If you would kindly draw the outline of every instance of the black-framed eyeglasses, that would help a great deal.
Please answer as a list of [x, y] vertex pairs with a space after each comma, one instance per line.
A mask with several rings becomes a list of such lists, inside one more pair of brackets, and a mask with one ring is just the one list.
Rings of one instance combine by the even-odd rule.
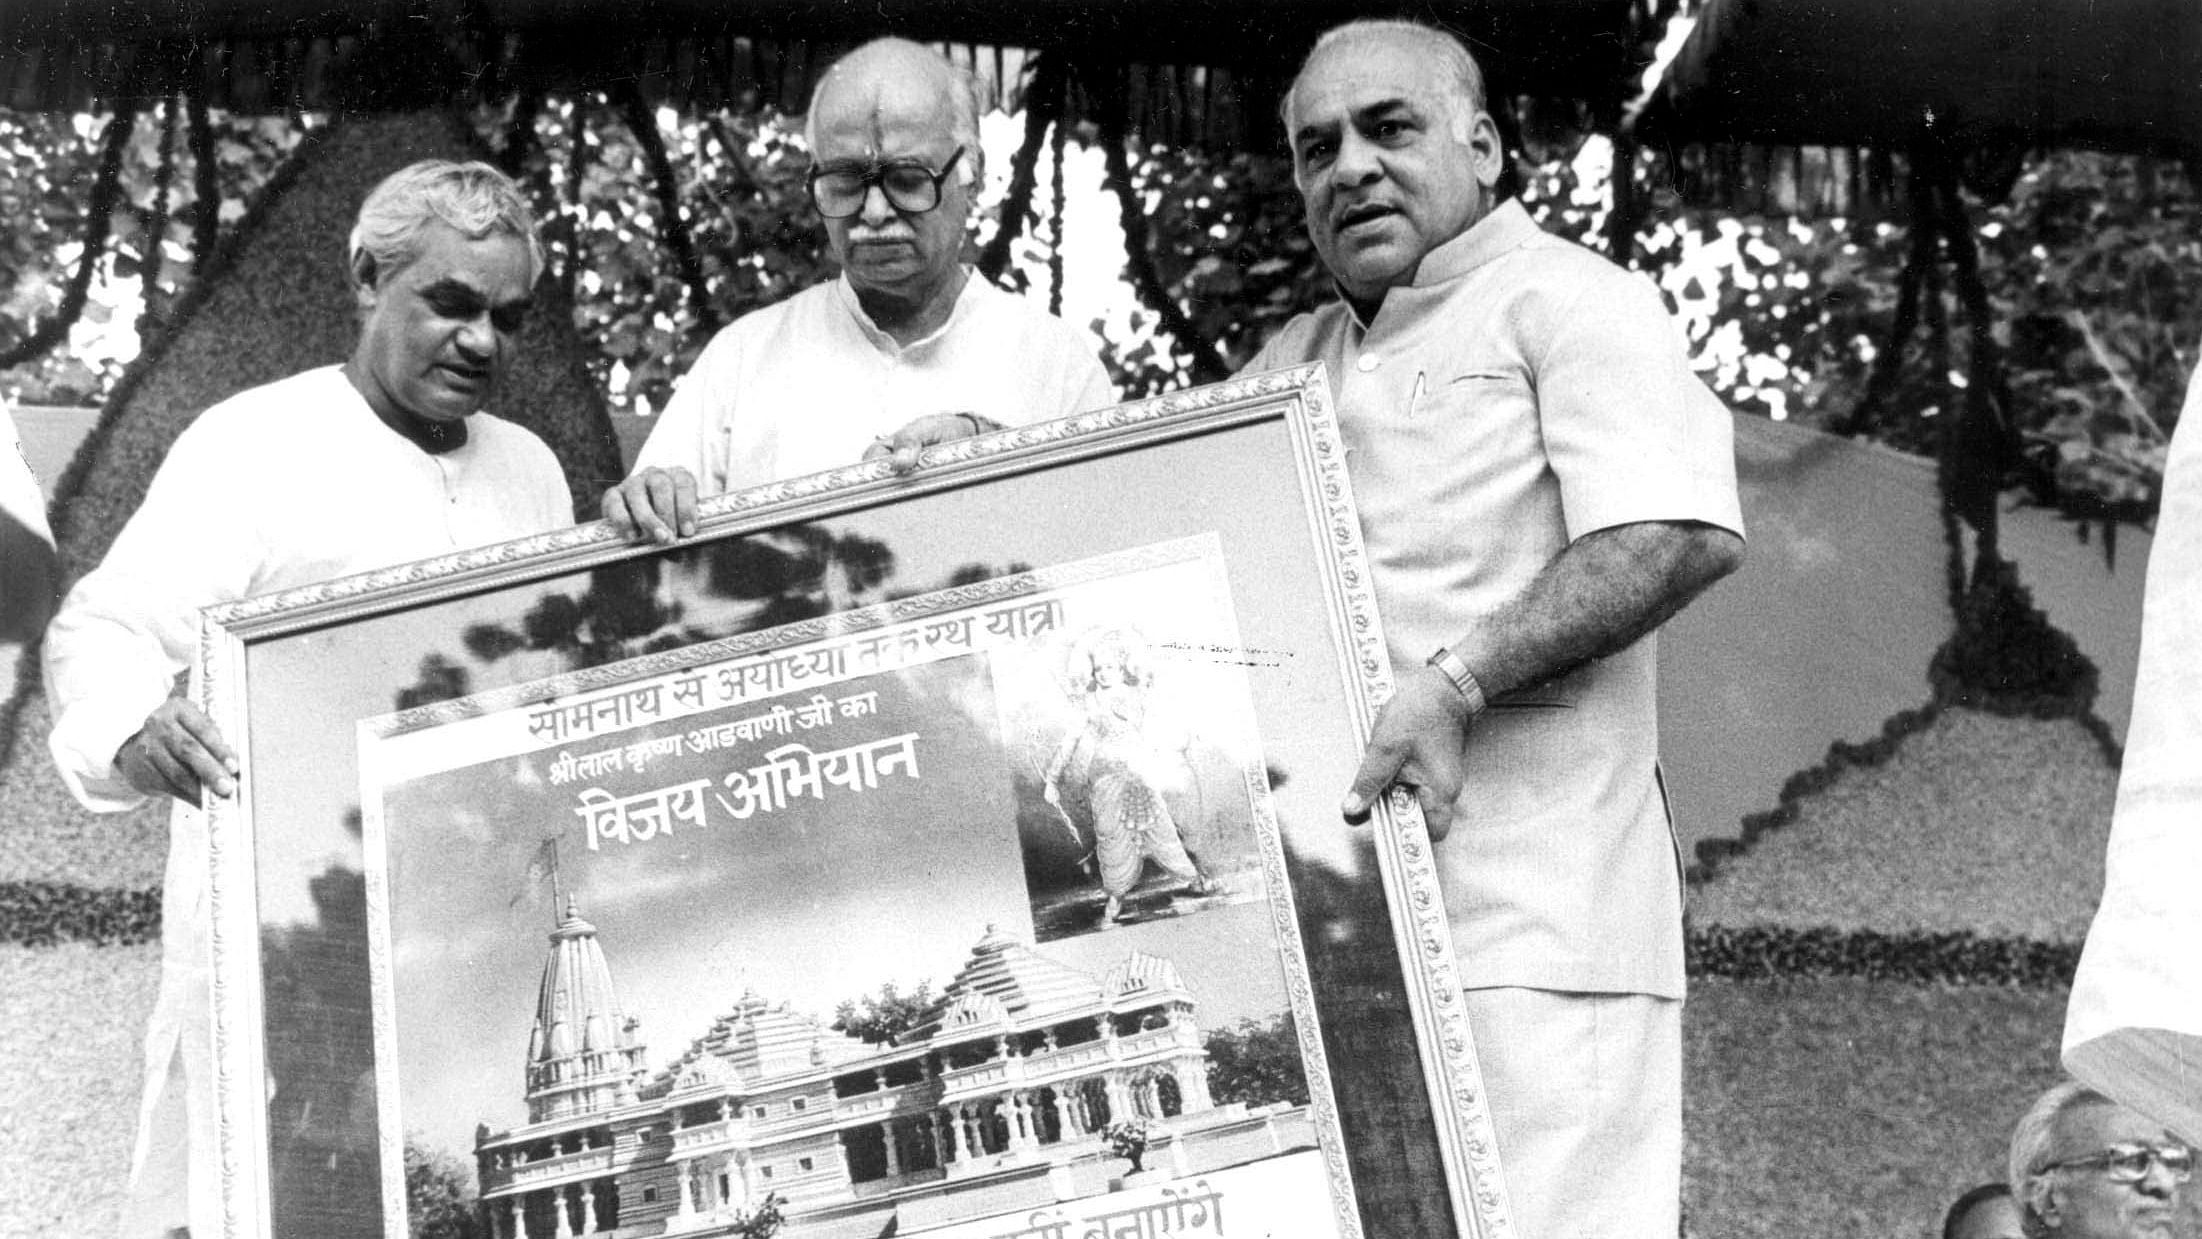
[[2123, 1183], [2139, 1182], [2147, 1177], [2152, 1165], [2161, 1165], [2175, 1182], [2185, 1182], [2194, 1171], [2195, 1151], [2184, 1144], [2172, 1143], [2119, 1142], [2094, 1153], [2052, 1163], [2041, 1168], [2041, 1173], [2068, 1168], [2092, 1168], [2102, 1170], [2109, 1181]]
[[807, 189], [812, 204], [825, 219], [846, 219], [860, 214], [872, 185], [880, 187], [889, 205], [900, 213], [921, 214], [938, 208], [946, 181], [967, 149], [960, 145], [937, 172], [916, 160], [875, 161], [859, 168], [840, 165], [813, 168], [807, 176]]

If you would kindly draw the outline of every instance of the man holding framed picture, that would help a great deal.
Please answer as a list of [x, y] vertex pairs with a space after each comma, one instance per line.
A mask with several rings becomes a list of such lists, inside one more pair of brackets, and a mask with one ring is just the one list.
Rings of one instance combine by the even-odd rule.
[[124, 811], [155, 795], [175, 800], [165, 886], [162, 985], [146, 1044], [148, 1073], [124, 1236], [216, 1235], [220, 1185], [213, 1094], [204, 798], [234, 795], [240, 770], [237, 754], [201, 710], [174, 690], [198, 648], [200, 608], [571, 525], [571, 499], [555, 456], [528, 430], [480, 412], [505, 374], [543, 262], [533, 218], [517, 186], [487, 164], [422, 161], [379, 183], [363, 204], [347, 250], [361, 330], [350, 360], [242, 392], [206, 410], [178, 439], [104, 561], [72, 590], [47, 635], [44, 670], [57, 717], [49, 746], [69, 790], [92, 811]]
[[922, 45], [892, 38], [866, 43], [836, 63], [820, 78], [808, 110], [807, 133], [814, 161], [808, 186], [842, 276], [740, 319], [718, 334], [686, 375], [640, 451], [631, 478], [604, 494], [603, 515], [623, 530], [663, 542], [693, 532], [696, 499], [889, 454], [905, 469], [927, 445], [1116, 404], [1116, 395], [1084, 334], [1022, 298], [990, 286], [962, 263], [968, 220], [981, 178], [980, 99], [974, 78]]
[[1742, 559], [1729, 415], [1694, 376], [1653, 287], [1583, 249], [1543, 234], [1518, 203], [1495, 198], [1505, 156], [1473, 57], [1450, 34], [1406, 21], [1357, 21], [1317, 41], [1283, 106], [1311, 236], [1343, 299], [1288, 324], [1248, 369], [1324, 361], [1333, 379], [1360, 519], [1398, 683], [1342, 807], [1358, 820], [1388, 786], [1413, 791], [1434, 839], [1461, 830], [1435, 850], [1514, 1217], [1525, 1239], [1672, 1236], [1679, 1226], [1681, 953], [1679, 869], [1657, 762], [1654, 629]]

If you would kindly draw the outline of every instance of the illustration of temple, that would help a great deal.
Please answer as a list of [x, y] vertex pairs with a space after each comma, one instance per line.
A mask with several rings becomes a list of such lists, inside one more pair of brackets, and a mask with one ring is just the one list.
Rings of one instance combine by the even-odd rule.
[[1101, 1192], [1113, 1167], [1101, 1131], [1114, 1120], [1140, 1120], [1179, 1164], [1233, 1164], [1309, 1141], [1303, 1115], [1282, 1138], [1277, 1114], [1212, 1105], [1194, 999], [1169, 960], [1135, 951], [1098, 978], [1054, 961], [992, 926], [919, 1023], [888, 1044], [869, 1044], [749, 993], [664, 1068], [648, 1070], [638, 1024], [620, 1006], [597, 930], [570, 905], [551, 937], [526, 1064], [527, 1125], [504, 1131], [477, 1130], [480, 1200], [490, 1233], [505, 1239], [729, 1235], [739, 1215], [773, 1193], [787, 1217], [786, 1236], [876, 1236]]

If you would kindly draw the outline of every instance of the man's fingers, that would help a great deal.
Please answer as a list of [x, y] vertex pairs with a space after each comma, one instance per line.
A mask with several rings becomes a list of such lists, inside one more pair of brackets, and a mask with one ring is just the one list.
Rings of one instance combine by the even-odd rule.
[[1452, 797], [1428, 786], [1416, 787], [1417, 799], [1421, 809], [1428, 836], [1434, 841], [1442, 840], [1451, 830], [1453, 815], [1453, 804]]
[[675, 526], [666, 519], [670, 516], [677, 519], [678, 494], [675, 479], [664, 471], [650, 468], [639, 479], [643, 499], [637, 506], [636, 517], [644, 533], [653, 541], [662, 544], [671, 542], [676, 535]]
[[1341, 810], [1345, 817], [1357, 822], [1368, 815], [1376, 799], [1397, 777], [1405, 759], [1405, 753], [1388, 745], [1372, 742], [1341, 805]]
[[674, 470], [671, 475], [674, 489], [674, 518], [681, 537], [693, 536], [697, 528], [699, 499], [697, 482], [692, 474], [683, 468]]
[[198, 804], [200, 789], [198, 781], [178, 759], [158, 742], [148, 740], [141, 743], [141, 757], [158, 787], [153, 789], [189, 804]]
[[177, 711], [177, 720], [186, 736], [223, 772], [234, 775], [239, 769], [237, 755], [212, 719], [194, 705], [183, 703], [183, 707]]
[[639, 528], [629, 508], [622, 486], [614, 486], [606, 489], [600, 500], [600, 516], [611, 524], [617, 533], [624, 538], [632, 539], [638, 534]]
[[235, 792], [235, 783], [224, 763], [206, 750], [195, 745], [178, 754], [188, 780], [192, 786], [192, 797], [197, 798], [197, 788], [203, 787], [212, 791], [216, 797], [226, 798]]

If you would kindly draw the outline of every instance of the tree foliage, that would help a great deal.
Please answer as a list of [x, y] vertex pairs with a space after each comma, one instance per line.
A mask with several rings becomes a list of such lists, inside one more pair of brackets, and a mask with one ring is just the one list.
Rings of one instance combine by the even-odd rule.
[[[2078, 513], [2137, 518], [2152, 510], [2167, 439], [2202, 336], [2202, 234], [2193, 186], [2171, 166], [2138, 157], [2051, 151], [2026, 158], [2008, 198], [1965, 201], [2012, 400], [2006, 414], [2030, 446], [2037, 497]], [[1638, 196], [1648, 204], [1632, 261], [1659, 284], [1685, 331], [1701, 376], [1732, 408], [1845, 431], [1887, 342], [1912, 231], [1899, 219], [1800, 219], [1686, 207], [1673, 192], [1656, 157], [1634, 168]], [[1307, 240], [1285, 155], [1145, 150], [1134, 176], [1149, 206], [1157, 263], [1170, 290], [1237, 365], [1289, 316], [1329, 298], [1330, 290]], [[1927, 304], [1879, 420], [1862, 431], [1904, 451], [1933, 452], [1964, 395], [1970, 361], [1963, 309], [1945, 258], [1928, 284]], [[1603, 169], [1585, 170], [1580, 135], [1516, 152], [1522, 202], [1548, 231], [1602, 250], [1609, 198]], [[1128, 394], [1145, 394], [1186, 385], [1189, 367], [1144, 320], [1126, 338], [1107, 341], [1103, 357]]]
[[472, 1170], [450, 1154], [422, 1147], [408, 1140], [404, 1149], [408, 1223], [411, 1239], [484, 1239], [477, 1214]]
[[[1133, 166], [1134, 189], [1147, 209], [1157, 272], [1196, 328], [1215, 344], [1231, 368], [1242, 367], [1268, 338], [1290, 318], [1327, 298], [1330, 289], [1301, 220], [1301, 207], [1288, 160], [1275, 154], [1211, 152], [1149, 145]], [[1100, 357], [1125, 396], [1135, 399], [1191, 384], [1191, 358], [1158, 330], [1158, 317], [1144, 308], [1134, 314], [1128, 339], [1105, 339]]]
[[[0, 354], [13, 349], [60, 310], [63, 292], [83, 252], [106, 112], [64, 116], [0, 110], [0, 242]], [[80, 321], [95, 327], [145, 311], [158, 323], [187, 283], [199, 241], [194, 228], [200, 205], [196, 161], [181, 118], [167, 140], [173, 159], [164, 193], [161, 175], [165, 127], [159, 106], [137, 116], [119, 168], [117, 197], [107, 223], [106, 253]], [[217, 226], [231, 225], [245, 214], [249, 201], [319, 118], [247, 117], [214, 111], [209, 116], [218, 193]], [[130, 356], [64, 347], [0, 375], [0, 395], [27, 403], [97, 403], [114, 383]], [[156, 262], [152, 304], [141, 301], [148, 261]], [[154, 247], [146, 244], [148, 224], [157, 214], [164, 217]]]
[[[807, 157], [796, 117], [758, 106], [646, 113], [596, 95], [544, 97], [478, 113], [479, 132], [506, 145], [545, 217], [553, 275], [571, 290], [578, 328], [598, 345], [593, 370], [615, 410], [659, 408], [717, 325], [830, 276], [823, 231], [803, 196]], [[2135, 518], [2152, 509], [2165, 444], [2202, 333], [2202, 245], [2193, 186], [2171, 166], [2135, 157], [2059, 151], [2027, 157], [2007, 197], [1967, 204], [2010, 391], [2008, 417], [2030, 446], [2038, 496], [2077, 512]], [[1911, 235], [1901, 219], [1799, 219], [1688, 208], [1669, 190], [1656, 155], [1632, 170], [1646, 211], [1635, 260], [1668, 294], [1706, 380], [1731, 407], [1872, 436], [1905, 450], [1932, 450], [1963, 395], [1969, 366], [1962, 308], [1947, 278], [1930, 281], [1922, 326], [1874, 425], [1850, 424], [1886, 340]], [[1332, 295], [1306, 235], [1288, 160], [1281, 152], [1219, 152], [1143, 145], [1132, 152], [1131, 179], [1163, 288], [1231, 366], [1242, 365], [1285, 320]], [[79, 250], [103, 117], [0, 116], [0, 214], [23, 223], [0, 235], [0, 350], [52, 314]], [[124, 160], [102, 288], [85, 312], [89, 321], [137, 312], [146, 219], [161, 199], [163, 114], [158, 106], [138, 118]], [[1516, 159], [1523, 200], [1548, 230], [1598, 246], [1607, 211], [1604, 172], [1581, 161], [1583, 134], [1542, 136]], [[314, 120], [215, 118], [222, 219], [231, 220]], [[1145, 396], [1191, 383], [1190, 355], [1144, 307], [1124, 326], [1103, 328], [1102, 359], [1127, 396]], [[60, 351], [0, 378], [7, 393], [28, 400], [98, 400], [127, 358]], [[195, 204], [192, 152], [178, 125], [152, 320], [187, 279]], [[651, 144], [660, 144], [679, 183], [671, 188], [703, 288], [692, 290], [669, 254]], [[1055, 256], [1034, 206], [1004, 282], [1020, 290]], [[1098, 140], [1090, 124], [1068, 134], [1081, 145]], [[656, 132], [638, 135], [632, 123], [647, 113]]]
[[[804, 182], [809, 164], [799, 119], [765, 107], [717, 109], [690, 116], [659, 108], [652, 119], [680, 183], [673, 191], [701, 262], [709, 314], [700, 316], [665, 245], [666, 235], [645, 144], [610, 100], [598, 95], [544, 99], [521, 157], [521, 176], [534, 192], [547, 239], [551, 272], [572, 294], [579, 330], [599, 346], [593, 369], [617, 412], [658, 409], [708, 341], [710, 328], [813, 285], [832, 270], [822, 226], [808, 205]], [[510, 112], [477, 118], [484, 134], [508, 132]]]
[[1208, 1058], [1208, 1082], [1211, 1098], [1218, 1104], [1240, 1103], [1255, 1106], [1278, 1103], [1307, 1104], [1309, 1097], [1295, 1026], [1290, 1014], [1283, 1014], [1264, 1024], [1245, 1018], [1230, 1027], [1211, 1032], [1204, 1043]]
[[838, 1003], [831, 1027], [868, 1043], [878, 1044], [891, 1042], [922, 1022], [938, 1000], [929, 981], [922, 981], [905, 993], [892, 982], [883, 983], [877, 992]]

